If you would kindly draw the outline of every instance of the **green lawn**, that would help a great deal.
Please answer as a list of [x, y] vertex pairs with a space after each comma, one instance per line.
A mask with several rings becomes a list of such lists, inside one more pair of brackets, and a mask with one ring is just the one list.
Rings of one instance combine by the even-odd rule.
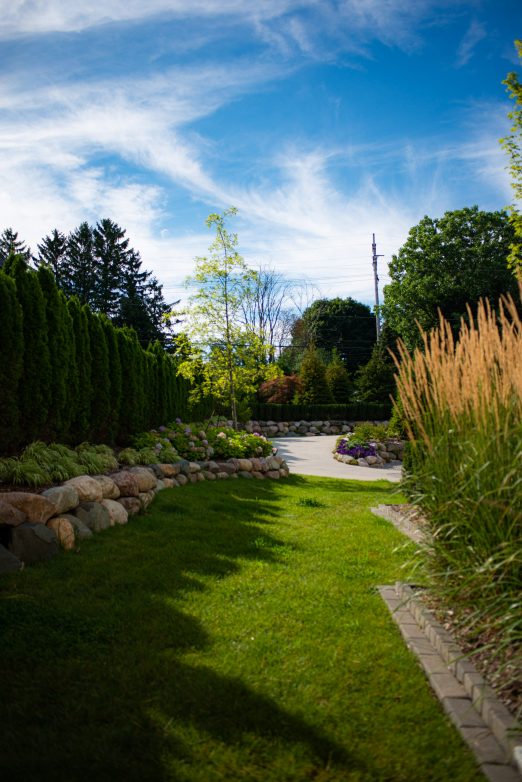
[[475, 782], [480, 778], [472, 758], [443, 714], [374, 587], [406, 576], [400, 567], [411, 550], [393, 526], [369, 513], [370, 506], [399, 499], [387, 482], [366, 483], [294, 476], [284, 481], [229, 481], [198, 484], [161, 493], [148, 513], [124, 527], [112, 528], [83, 544], [80, 550], [0, 581], [2, 687], [0, 778], [7, 780], [91, 781], [272, 782], [380, 782]]

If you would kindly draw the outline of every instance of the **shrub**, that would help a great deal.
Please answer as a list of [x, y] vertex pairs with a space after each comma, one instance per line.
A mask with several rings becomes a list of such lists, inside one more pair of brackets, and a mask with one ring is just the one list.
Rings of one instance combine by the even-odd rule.
[[332, 398], [335, 404], [347, 404], [351, 395], [351, 385], [349, 375], [341, 358], [336, 350], [334, 349], [331, 362], [326, 369], [326, 381]]
[[352, 435], [350, 437], [350, 442], [354, 443], [363, 444], [370, 442], [383, 442], [388, 436], [388, 430], [386, 425], [382, 424], [374, 424], [371, 422], [361, 422], [355, 425]]
[[434, 589], [452, 602], [473, 631], [496, 631], [504, 646], [519, 647], [522, 642], [522, 625], [520, 621], [520, 586], [522, 578], [522, 482], [519, 477], [522, 455], [522, 321], [512, 298], [506, 298], [501, 305], [498, 320], [489, 303], [480, 303], [475, 323], [470, 314], [470, 325], [462, 324], [458, 342], [454, 340], [450, 325], [442, 317], [439, 327], [428, 334], [422, 334], [423, 347], [410, 354], [402, 344], [399, 349], [398, 387], [410, 439], [414, 441], [408, 457], [407, 491], [426, 515], [431, 539], [425, 550], [425, 562]]
[[258, 396], [262, 402], [274, 404], [285, 404], [290, 403], [296, 394], [302, 392], [302, 384], [300, 379], [297, 375], [292, 374], [266, 381], [259, 387]]
[[312, 345], [306, 351], [303, 358], [300, 369], [300, 377], [302, 388], [297, 397], [300, 403], [323, 404], [327, 404], [332, 402], [331, 393], [326, 380], [326, 367], [320, 356], [318, 350]]

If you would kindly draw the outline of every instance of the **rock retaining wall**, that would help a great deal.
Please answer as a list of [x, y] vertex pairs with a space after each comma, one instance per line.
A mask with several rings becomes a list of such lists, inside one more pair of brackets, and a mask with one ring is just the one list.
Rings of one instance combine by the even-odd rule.
[[0, 493], [0, 573], [17, 571], [28, 565], [52, 558], [62, 549], [74, 549], [79, 541], [89, 538], [94, 534], [114, 525], [127, 523], [130, 517], [146, 510], [159, 491], [197, 482], [243, 478], [250, 479], [277, 479], [289, 476], [288, 466], [280, 456], [258, 458], [191, 462], [185, 460], [171, 464], [157, 464], [120, 470], [110, 475], [80, 476], [38, 493], [11, 491]]
[[[255, 421], [253, 420], [239, 425], [241, 429], [251, 433], [255, 432], [260, 433], [268, 437], [278, 437], [287, 436], [291, 437], [306, 436], [335, 435], [345, 434], [352, 431], [357, 422], [344, 420], [328, 420], [304, 421], [304, 420], [284, 422], [266, 421]], [[231, 420], [227, 425], [232, 426]], [[371, 422], [374, 423], [383, 423], [381, 422]]]

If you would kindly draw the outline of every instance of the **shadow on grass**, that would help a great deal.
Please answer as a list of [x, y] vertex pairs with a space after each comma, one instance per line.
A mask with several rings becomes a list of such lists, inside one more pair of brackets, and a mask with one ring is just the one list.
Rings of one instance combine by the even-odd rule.
[[1, 714], [4, 744], [0, 759], [2, 779], [74, 781], [79, 780], [190, 780], [190, 772], [178, 777], [168, 766], [197, 763], [209, 737], [233, 750], [242, 746], [258, 777], [271, 755], [270, 742], [284, 742], [307, 760], [316, 775], [329, 764], [364, 771], [364, 764], [318, 730], [271, 699], [254, 691], [237, 677], [223, 676], [203, 666], [190, 665], [182, 659], [183, 652], [211, 650], [212, 640], [198, 619], [181, 610], [184, 595], [210, 588], [213, 579], [219, 580], [239, 571], [245, 558], [277, 563], [283, 542], [270, 534], [270, 523], [278, 516], [279, 492], [276, 484], [251, 482], [237, 490], [228, 483], [193, 487], [161, 493], [149, 513], [132, 521], [126, 528], [114, 528], [86, 543], [78, 554], [72, 553], [3, 580], [0, 604], [1, 650], [4, 674]]

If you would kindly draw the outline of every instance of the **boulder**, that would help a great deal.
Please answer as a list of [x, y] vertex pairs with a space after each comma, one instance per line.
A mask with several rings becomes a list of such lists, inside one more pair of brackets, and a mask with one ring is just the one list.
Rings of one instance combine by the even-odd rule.
[[59, 553], [59, 545], [56, 534], [42, 522], [25, 522], [13, 528], [9, 548], [12, 554], [24, 563], [28, 565], [47, 560], [53, 557]]
[[280, 475], [279, 470], [268, 470], [265, 474], [267, 478], [275, 479], [279, 479]]
[[155, 490], [157, 492], [156, 493], [161, 491], [165, 489], [166, 487], [163, 479], [158, 479]]
[[189, 472], [192, 473], [198, 473], [201, 469], [201, 467], [199, 463], [195, 462], [189, 462]]
[[165, 478], [163, 481], [165, 488], [168, 489], [172, 488], [179, 487], [179, 483], [178, 483], [177, 479], [171, 478]]
[[280, 468], [279, 472], [281, 478], [285, 478], [288, 477], [289, 473], [289, 470], [284, 468]]
[[206, 480], [216, 480], [216, 474], [213, 472], [209, 470], [203, 470], [202, 473]]
[[120, 492], [120, 497], [137, 497], [139, 493], [139, 484], [136, 476], [129, 471], [125, 470], [121, 470], [111, 475], [111, 477], [118, 488]]
[[70, 522], [74, 530], [76, 539], [80, 541], [87, 539], [92, 537], [93, 533], [80, 519], [75, 516], [71, 514], [63, 514], [62, 517]]
[[198, 474], [194, 473], [190, 473], [187, 477], [189, 482], [192, 483], [196, 483], [198, 480]]
[[11, 552], [0, 544], [0, 574], [19, 571], [23, 568], [23, 562]]
[[198, 482], [201, 482], [205, 480], [205, 477], [202, 471], [196, 473], [195, 476]]
[[223, 471], [219, 471], [221, 472], [216, 473], [216, 478], [222, 480], [228, 479], [230, 477], [229, 473]]
[[110, 525], [113, 526], [117, 524], [123, 525], [128, 522], [128, 512], [121, 503], [113, 499], [103, 499], [101, 503], [109, 513]]
[[216, 473], [220, 471], [219, 465], [214, 461], [210, 460], [207, 466], [208, 470], [213, 472]]
[[236, 472], [237, 469], [235, 465], [231, 462], [218, 462], [217, 465], [219, 469], [219, 472], [224, 472], [230, 475]]
[[152, 470], [145, 467], [136, 466], [131, 468], [129, 471], [134, 475], [138, 483], [139, 493], [148, 492], [156, 487], [157, 479]]
[[259, 480], [263, 480], [264, 479], [264, 475], [262, 472], [255, 470], [254, 469], [251, 473], [251, 476], [254, 478]]
[[106, 475], [97, 475], [92, 477], [101, 485], [102, 491], [103, 499], [107, 499], [116, 500], [120, 495], [120, 491], [118, 487], [114, 481], [110, 476]]
[[160, 464], [156, 465], [159, 469], [163, 477], [168, 478], [175, 478], [180, 472], [179, 462], [172, 464]]
[[251, 472], [253, 468], [252, 461], [249, 459], [240, 458], [238, 461], [239, 470], [242, 471]]
[[141, 510], [145, 511], [151, 504], [155, 497], [155, 493], [152, 489], [148, 491], [139, 493], [138, 498], [140, 505]]
[[243, 478], [252, 479], [252, 471], [240, 470], [237, 474], [239, 475], [238, 476]]
[[121, 497], [116, 501], [122, 505], [127, 512], [129, 517], [134, 516], [140, 513], [141, 507], [138, 497]]
[[48, 521], [46, 526], [55, 533], [59, 543], [64, 550], [71, 550], [75, 548], [75, 531], [73, 526], [69, 520], [63, 517], [55, 516]]
[[74, 487], [65, 485], [49, 488], [40, 495], [46, 497], [53, 505], [55, 509], [55, 515], [60, 516], [64, 513], [78, 506], [79, 502], [79, 496], [77, 491]]
[[190, 462], [186, 460], [183, 459], [178, 462], [180, 474], [188, 475], [190, 471]]
[[252, 458], [249, 460], [252, 466], [252, 470], [260, 472], [262, 468], [262, 463], [260, 459], [258, 458]]
[[4, 525], [17, 526], [27, 520], [26, 513], [0, 498], [0, 525]]
[[75, 510], [73, 515], [80, 519], [92, 532], [99, 532], [111, 526], [108, 510], [99, 502], [89, 502], [82, 502]]
[[273, 471], [278, 470], [281, 462], [282, 461], [281, 457], [273, 456], [267, 458], [267, 466], [268, 470]]
[[92, 477], [87, 475], [83, 475], [68, 480], [64, 482], [63, 486], [70, 486], [76, 490], [79, 498], [79, 502], [98, 502], [103, 498], [102, 489], [99, 483]]
[[176, 480], [178, 485], [182, 486], [188, 483], [188, 479], [186, 475], [181, 473], [180, 473], [175, 480]]
[[27, 521], [34, 523], [40, 523], [45, 524], [48, 519], [55, 515], [55, 506], [51, 501], [42, 495], [25, 492], [6, 492], [1, 495], [1, 500], [6, 503], [12, 506], [26, 515]]

